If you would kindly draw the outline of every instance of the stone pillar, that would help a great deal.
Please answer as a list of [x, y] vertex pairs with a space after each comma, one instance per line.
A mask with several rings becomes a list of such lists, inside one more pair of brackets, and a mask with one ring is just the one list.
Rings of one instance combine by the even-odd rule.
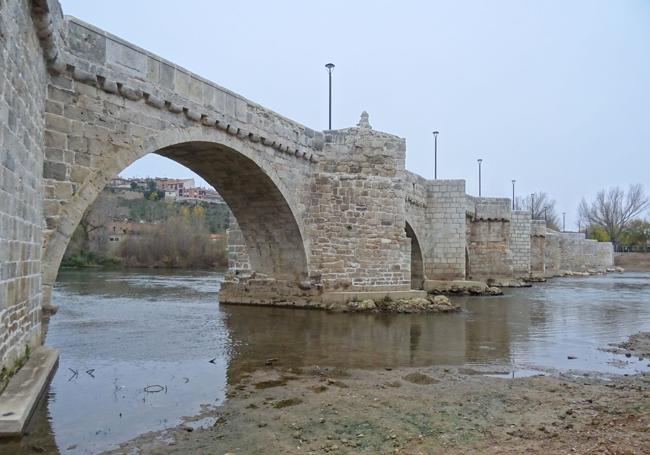
[[511, 212], [509, 199], [493, 198], [470, 198], [474, 205], [474, 213], [468, 219], [470, 223], [470, 242], [468, 246], [468, 251], [471, 274], [468, 279], [495, 283], [496, 284], [508, 284], [513, 277], [513, 260], [512, 253], [509, 247], [511, 231], [510, 224]]
[[11, 367], [17, 358], [24, 355], [27, 347], [35, 348], [41, 341], [41, 250], [43, 192], [42, 181], [44, 146], [51, 147], [59, 138], [44, 135], [44, 109], [47, 75], [43, 53], [31, 14], [29, 1], [5, 0], [0, 9], [0, 143], [0, 368], [6, 366]]
[[596, 246], [598, 242], [592, 239], [587, 239], [585, 238], [582, 242], [582, 255], [584, 262], [584, 266], [588, 271], [593, 272], [597, 270], [596, 253]]
[[582, 243], [585, 238], [584, 233], [564, 232], [559, 233], [560, 243], [560, 268], [564, 271], [584, 271], [586, 268], [582, 248]]
[[531, 278], [538, 280], [543, 279], [546, 275], [545, 251], [546, 245], [546, 222], [543, 220], [531, 220], [530, 243], [530, 258]]
[[251, 274], [251, 268], [249, 255], [247, 250], [247, 246], [242, 232], [235, 218], [231, 212], [229, 220], [229, 227], [227, 231], [228, 255], [228, 264], [229, 272], [237, 276]]
[[613, 244], [610, 242], [598, 242], [596, 245], [596, 268], [601, 271], [614, 267], [614, 255]]
[[560, 237], [558, 232], [547, 228], [545, 236], [544, 261], [545, 265], [545, 275], [547, 278], [557, 276], [561, 274], [561, 264], [560, 241]]
[[325, 144], [318, 171], [313, 174], [310, 202], [306, 212], [305, 224], [309, 233], [312, 263], [310, 279], [321, 281], [323, 292], [342, 291], [383, 291], [410, 290], [411, 275], [410, 268], [410, 241], [405, 234], [405, 205], [402, 175], [405, 161], [405, 141], [395, 136], [372, 130], [365, 112], [357, 127], [325, 132]]
[[510, 240], [509, 247], [512, 253], [513, 265], [513, 274], [515, 278], [528, 278], [530, 275], [531, 249], [531, 242], [530, 238], [531, 230], [531, 214], [527, 211], [511, 211], [510, 234]]
[[465, 180], [435, 180], [427, 182], [428, 194], [426, 212], [426, 226], [427, 236], [423, 249], [426, 277], [431, 280], [465, 280], [465, 265], [466, 235], [465, 230], [466, 216]]

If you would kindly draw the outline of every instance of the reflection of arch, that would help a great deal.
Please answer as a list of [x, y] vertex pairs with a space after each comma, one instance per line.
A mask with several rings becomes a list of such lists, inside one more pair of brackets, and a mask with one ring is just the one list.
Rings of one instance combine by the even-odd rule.
[[191, 169], [216, 188], [223, 197], [237, 219], [246, 241], [253, 270], [278, 278], [295, 281], [305, 278], [308, 274], [306, 244], [303, 240], [301, 219], [296, 216], [295, 202], [272, 165], [247, 142], [217, 130], [198, 127], [184, 130], [170, 128], [144, 140], [134, 139], [129, 148], [116, 148], [109, 143], [106, 144], [106, 154], [102, 156], [96, 169], [78, 186], [74, 196], [62, 206], [59, 212], [60, 223], [45, 244], [43, 254], [44, 269], [43, 276], [44, 286], [51, 286], [55, 281], [59, 265], [71, 236], [86, 209], [96, 198], [112, 177], [136, 160], [149, 153], [153, 152], [171, 159]]
[[411, 289], [423, 289], [424, 277], [423, 257], [418, 239], [410, 224], [406, 221], [405, 228], [406, 235], [411, 241]]

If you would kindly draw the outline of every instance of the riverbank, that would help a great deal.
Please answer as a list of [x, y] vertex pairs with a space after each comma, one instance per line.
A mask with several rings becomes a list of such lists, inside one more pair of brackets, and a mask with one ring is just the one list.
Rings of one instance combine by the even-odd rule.
[[615, 253], [615, 265], [622, 267], [627, 271], [640, 272], [650, 272], [650, 253]]
[[[458, 453], [622, 453], [645, 454], [650, 446], [650, 374], [622, 376], [579, 374], [540, 375], [521, 377], [508, 371], [450, 367], [359, 370], [329, 369], [316, 366], [305, 368], [283, 368], [281, 360], [261, 366], [229, 388], [228, 401], [221, 407], [206, 410], [199, 416], [176, 428], [143, 435], [108, 453], [118, 453], [197, 454], [209, 452], [238, 454], [263, 453], [305, 454], [336, 453]], [[638, 339], [645, 340], [647, 335], [630, 339], [626, 346]]]

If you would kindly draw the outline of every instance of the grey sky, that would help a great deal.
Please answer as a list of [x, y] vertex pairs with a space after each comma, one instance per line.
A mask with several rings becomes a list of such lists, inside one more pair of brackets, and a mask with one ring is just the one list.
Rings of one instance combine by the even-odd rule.
[[[335, 62], [333, 128], [355, 126], [362, 110], [368, 110], [372, 127], [407, 138], [407, 168], [431, 179], [433, 172], [433, 129], [440, 130], [438, 170], [439, 178], [465, 178], [469, 194], [477, 194], [477, 158], [483, 158], [483, 196], [511, 196], [511, 179], [517, 179], [517, 195], [546, 190], [557, 202], [558, 212], [567, 211], [567, 228], [573, 228], [577, 206], [583, 195], [590, 197], [603, 187], [641, 183], [650, 191], [650, 0], [441, 1], [359, 2], [331, 0], [324, 2], [294, 1], [114, 1], [61, 0], [64, 12], [101, 27], [263, 105], [315, 129], [327, 128], [327, 76], [324, 63]], [[161, 158], [146, 158], [128, 168], [127, 175], [180, 175], [173, 164]]]

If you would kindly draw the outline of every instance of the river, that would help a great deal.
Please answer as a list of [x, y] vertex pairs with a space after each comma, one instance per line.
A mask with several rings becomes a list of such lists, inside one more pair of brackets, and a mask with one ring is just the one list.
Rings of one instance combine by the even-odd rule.
[[28, 435], [19, 441], [0, 443], [0, 453], [38, 453], [86, 454], [100, 452], [143, 433], [174, 426], [187, 417], [198, 414], [204, 406], [219, 406], [226, 398], [228, 385], [237, 383], [242, 374], [255, 370], [273, 357], [286, 366], [332, 366], [344, 368], [383, 368], [403, 366], [462, 365], [486, 367], [509, 376], [521, 376], [540, 371], [549, 372], [565, 371], [628, 374], [650, 370], [647, 359], [626, 358], [597, 349], [642, 330], [650, 330], [650, 273], [629, 273], [555, 279], [530, 288], [508, 289], [500, 297], [452, 297], [465, 310], [455, 314], [380, 315], [376, 314], [336, 314], [311, 310], [218, 305], [218, 294], [222, 273], [203, 271], [109, 271], [91, 270], [62, 270], [55, 287], [54, 302], [61, 307], [50, 323], [46, 343], [60, 350], [60, 365], [30, 425]]

